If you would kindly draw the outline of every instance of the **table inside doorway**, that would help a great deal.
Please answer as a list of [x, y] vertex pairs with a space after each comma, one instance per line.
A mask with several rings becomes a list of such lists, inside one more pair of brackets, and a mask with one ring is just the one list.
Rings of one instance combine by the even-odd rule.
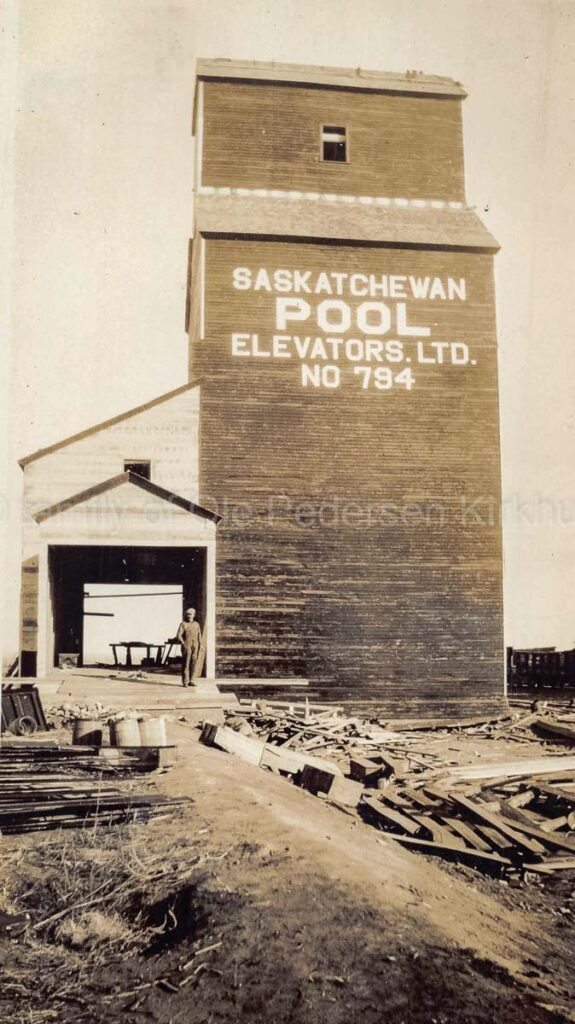
[[125, 667], [132, 667], [132, 650], [146, 649], [146, 659], [148, 663], [151, 658], [151, 651], [155, 648], [155, 666], [161, 666], [163, 658], [164, 644], [151, 643], [135, 641], [129, 642], [121, 642], [109, 644], [113, 651], [115, 666], [120, 667], [121, 665], [117, 652], [118, 648], [124, 648], [126, 651]]

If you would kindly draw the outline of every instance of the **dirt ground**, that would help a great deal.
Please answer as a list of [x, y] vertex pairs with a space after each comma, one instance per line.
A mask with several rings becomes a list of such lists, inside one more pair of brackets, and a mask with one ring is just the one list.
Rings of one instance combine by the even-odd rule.
[[[192, 798], [175, 816], [122, 830], [117, 840], [179, 864], [201, 851], [201, 865], [191, 881], [168, 892], [161, 885], [131, 910], [135, 929], [139, 922], [158, 928], [144, 950], [118, 950], [92, 963], [80, 950], [67, 952], [67, 985], [50, 965], [50, 951], [38, 939], [0, 940], [0, 1022], [36, 1024], [49, 1020], [87, 1024], [121, 1021], [127, 1024], [210, 1024], [214, 1022], [257, 1024], [503, 1024], [575, 1021], [575, 980], [572, 975], [575, 880], [567, 876], [513, 884], [407, 851], [356, 817], [294, 787], [286, 780], [198, 742], [199, 731], [187, 722], [172, 722], [169, 738], [178, 744], [177, 764], [143, 784], [168, 795]], [[5, 857], [17, 856], [23, 899], [43, 861], [43, 852], [63, 839], [47, 834], [3, 841]], [[450, 749], [455, 759], [481, 757], [518, 756], [518, 748], [501, 742], [443, 736], [435, 741]], [[34, 985], [21, 983], [32, 956], [38, 959]]]

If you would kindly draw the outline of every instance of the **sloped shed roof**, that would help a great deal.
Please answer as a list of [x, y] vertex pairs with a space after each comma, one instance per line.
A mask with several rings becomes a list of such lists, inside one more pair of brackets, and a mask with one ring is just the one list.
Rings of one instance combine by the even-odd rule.
[[438, 208], [429, 203], [420, 207], [410, 203], [403, 206], [391, 201], [386, 206], [376, 202], [329, 202], [286, 197], [282, 198], [257, 195], [226, 194], [226, 189], [212, 194], [197, 194], [195, 202], [195, 213], [198, 230], [205, 235], [228, 235], [243, 237], [293, 238], [319, 242], [326, 240], [385, 246], [458, 249], [496, 253], [499, 245], [474, 212], [468, 208], [452, 208], [448, 203]]

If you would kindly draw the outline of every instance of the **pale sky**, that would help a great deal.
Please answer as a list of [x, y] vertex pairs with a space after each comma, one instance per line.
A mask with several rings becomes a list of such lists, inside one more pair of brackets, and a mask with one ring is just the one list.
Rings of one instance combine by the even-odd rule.
[[503, 247], [496, 261], [504, 495], [508, 510], [505, 531], [506, 642], [514, 645], [575, 645], [575, 476], [573, 466], [575, 375], [574, 333], [575, 207], [572, 190], [575, 143], [575, 0], [216, 0], [0, 0], [4, 95], [14, 100], [3, 131], [4, 197], [9, 201], [3, 238], [12, 238], [11, 277], [2, 295], [11, 327], [3, 385], [9, 428], [5, 436], [8, 485], [3, 493], [7, 526], [6, 653], [16, 645], [20, 473], [16, 458], [182, 384], [186, 378], [187, 347], [184, 326], [187, 244], [192, 224], [193, 145], [190, 128], [196, 57], [271, 60], [447, 75], [462, 81], [470, 95], [464, 104], [467, 197]]

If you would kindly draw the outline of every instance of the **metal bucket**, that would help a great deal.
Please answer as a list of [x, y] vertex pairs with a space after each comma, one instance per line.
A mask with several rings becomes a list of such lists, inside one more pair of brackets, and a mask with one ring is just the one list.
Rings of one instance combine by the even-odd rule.
[[139, 727], [140, 742], [142, 746], [157, 747], [167, 746], [166, 729], [165, 717], [162, 716], [157, 718], [140, 720]]
[[73, 733], [73, 744], [101, 747], [103, 743], [103, 723], [98, 720], [90, 719], [78, 718], [74, 720]]
[[137, 718], [130, 718], [117, 721], [110, 720], [111, 745], [117, 747], [139, 747], [141, 743], [139, 725]]

